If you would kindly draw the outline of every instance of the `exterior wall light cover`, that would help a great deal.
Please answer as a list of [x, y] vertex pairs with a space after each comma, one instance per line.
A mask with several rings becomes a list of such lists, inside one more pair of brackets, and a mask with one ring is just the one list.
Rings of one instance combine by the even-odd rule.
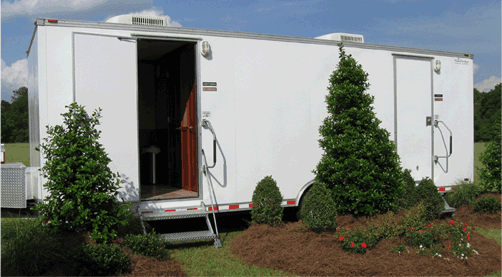
[[202, 49], [201, 53], [204, 57], [208, 56], [211, 50], [210, 46], [208, 42], [204, 40], [202, 43]]

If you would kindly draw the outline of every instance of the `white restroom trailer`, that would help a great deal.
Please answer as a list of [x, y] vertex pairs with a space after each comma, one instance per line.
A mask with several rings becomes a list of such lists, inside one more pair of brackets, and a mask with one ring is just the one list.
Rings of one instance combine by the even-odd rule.
[[[410, 169], [416, 182], [429, 176], [442, 191], [459, 180], [473, 181], [474, 140], [473, 129], [473, 54], [468, 54], [371, 44], [365, 43], [361, 35], [331, 34], [316, 38], [305, 38], [164, 26], [165, 18], [126, 15], [115, 17], [105, 22], [89, 22], [69, 20], [38, 19], [28, 51], [29, 73], [30, 149], [31, 167], [41, 168], [46, 160], [35, 148], [47, 137], [46, 126], [61, 124], [65, 106], [75, 102], [86, 107], [87, 113], [102, 107], [100, 141], [111, 159], [110, 169], [119, 173], [123, 181], [119, 196], [127, 202], [135, 202], [144, 220], [205, 216], [210, 213], [250, 210], [253, 191], [260, 180], [270, 174], [276, 181], [284, 198], [283, 207], [296, 207], [314, 180], [313, 170], [323, 154], [318, 142], [320, 137], [318, 129], [327, 114], [325, 99], [330, 75], [335, 70], [339, 60], [339, 43], [343, 40], [346, 53], [352, 55], [369, 75], [369, 93], [375, 96], [374, 110], [397, 147], [403, 167]], [[45, 197], [44, 178], [40, 177], [35, 197], [41, 202]], [[178, 234], [177, 239], [205, 238], [202, 233]]]

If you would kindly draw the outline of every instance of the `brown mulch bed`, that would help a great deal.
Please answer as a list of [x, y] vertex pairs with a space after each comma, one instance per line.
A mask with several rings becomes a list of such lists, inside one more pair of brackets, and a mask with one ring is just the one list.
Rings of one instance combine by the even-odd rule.
[[[429, 255], [417, 255], [418, 250], [408, 247], [409, 252], [394, 253], [390, 250], [405, 242], [405, 238], [388, 239], [379, 242], [375, 248], [369, 250], [364, 254], [349, 253], [343, 250], [340, 243], [329, 233], [316, 234], [311, 232], [300, 232], [301, 225], [297, 222], [284, 224], [279, 227], [253, 224], [242, 234], [233, 240], [231, 247], [233, 253], [244, 260], [248, 264], [280, 270], [296, 275], [321, 276], [371, 275], [398, 276], [416, 275], [455, 276], [478, 276], [488, 275], [501, 270], [501, 246], [495, 241], [475, 232], [471, 234], [471, 248], [477, 250], [479, 254], [468, 254], [466, 259], [458, 259], [455, 254], [447, 253], [440, 258]], [[501, 211], [494, 215], [487, 214], [479, 215], [468, 213], [474, 209], [466, 204], [456, 210], [454, 219], [465, 223], [470, 222], [476, 227], [491, 228], [501, 228]], [[366, 227], [366, 219], [349, 216], [338, 216], [337, 221], [338, 226]], [[494, 194], [499, 200], [501, 194]], [[452, 220], [448, 218], [443, 221]]]

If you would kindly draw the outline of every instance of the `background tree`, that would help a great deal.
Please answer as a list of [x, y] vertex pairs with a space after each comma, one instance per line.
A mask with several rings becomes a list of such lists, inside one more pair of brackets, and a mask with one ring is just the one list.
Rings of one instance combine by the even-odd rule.
[[28, 90], [26, 87], [22, 87], [13, 91], [13, 95], [10, 103], [6, 101], [2, 100], [1, 109], [2, 107], [1, 116], [2, 123], [1, 132], [2, 130], [1, 139], [2, 143], [18, 143], [29, 142], [29, 126], [28, 119], [29, 121], [28, 104]]
[[326, 97], [328, 115], [319, 129], [322, 138], [319, 140], [320, 146], [324, 151], [322, 158], [314, 172], [318, 181], [325, 183], [331, 191], [336, 205], [339, 211], [352, 213], [356, 215], [369, 215], [395, 209], [398, 196], [402, 189], [402, 176], [399, 157], [395, 150], [395, 146], [389, 139], [389, 132], [378, 126], [382, 122], [377, 119], [372, 106], [374, 97], [365, 92], [370, 85], [367, 80], [368, 75], [351, 55], [346, 55], [342, 45], [340, 45], [340, 60], [337, 68], [330, 77], [329, 93]]
[[474, 130], [475, 142], [487, 142], [496, 140], [501, 132], [501, 84], [498, 84], [494, 89], [486, 93], [479, 92], [477, 89], [474, 89]]

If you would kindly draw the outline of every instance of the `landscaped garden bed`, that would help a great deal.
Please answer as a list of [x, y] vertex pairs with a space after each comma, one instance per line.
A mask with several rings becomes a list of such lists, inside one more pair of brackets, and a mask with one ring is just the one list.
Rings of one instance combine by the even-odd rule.
[[[280, 270], [297, 275], [322, 276], [376, 275], [385, 276], [404, 276], [409, 275], [434, 276], [482, 276], [501, 271], [501, 247], [499, 243], [480, 234], [475, 228], [501, 228], [501, 215], [500, 211], [495, 214], [478, 214], [472, 213], [473, 207], [469, 205], [463, 205], [457, 209], [454, 218], [448, 217], [432, 222], [422, 232], [427, 232], [432, 226], [451, 225], [451, 221], [463, 225], [466, 229], [463, 240], [467, 241], [469, 232], [469, 248], [479, 252], [460, 255], [453, 254], [450, 250], [453, 246], [452, 241], [445, 237], [437, 244], [441, 254], [435, 255], [428, 253], [428, 249], [414, 248], [408, 245], [407, 237], [388, 238], [378, 242], [373, 249], [367, 249], [365, 254], [351, 253], [343, 250], [339, 234], [326, 232], [318, 234], [313, 232], [301, 232], [305, 227], [301, 222], [287, 223], [280, 226], [273, 227], [263, 224], [253, 224], [242, 234], [233, 240], [231, 248], [234, 254], [241, 258], [248, 264]], [[337, 224], [339, 232], [349, 229], [366, 228], [368, 220], [363, 217], [355, 218], [351, 215], [337, 216]], [[375, 225], [386, 224], [382, 221], [382, 216], [378, 216], [370, 222]], [[496, 197], [500, 200], [500, 194], [487, 194]], [[404, 217], [404, 210], [395, 214]]]

